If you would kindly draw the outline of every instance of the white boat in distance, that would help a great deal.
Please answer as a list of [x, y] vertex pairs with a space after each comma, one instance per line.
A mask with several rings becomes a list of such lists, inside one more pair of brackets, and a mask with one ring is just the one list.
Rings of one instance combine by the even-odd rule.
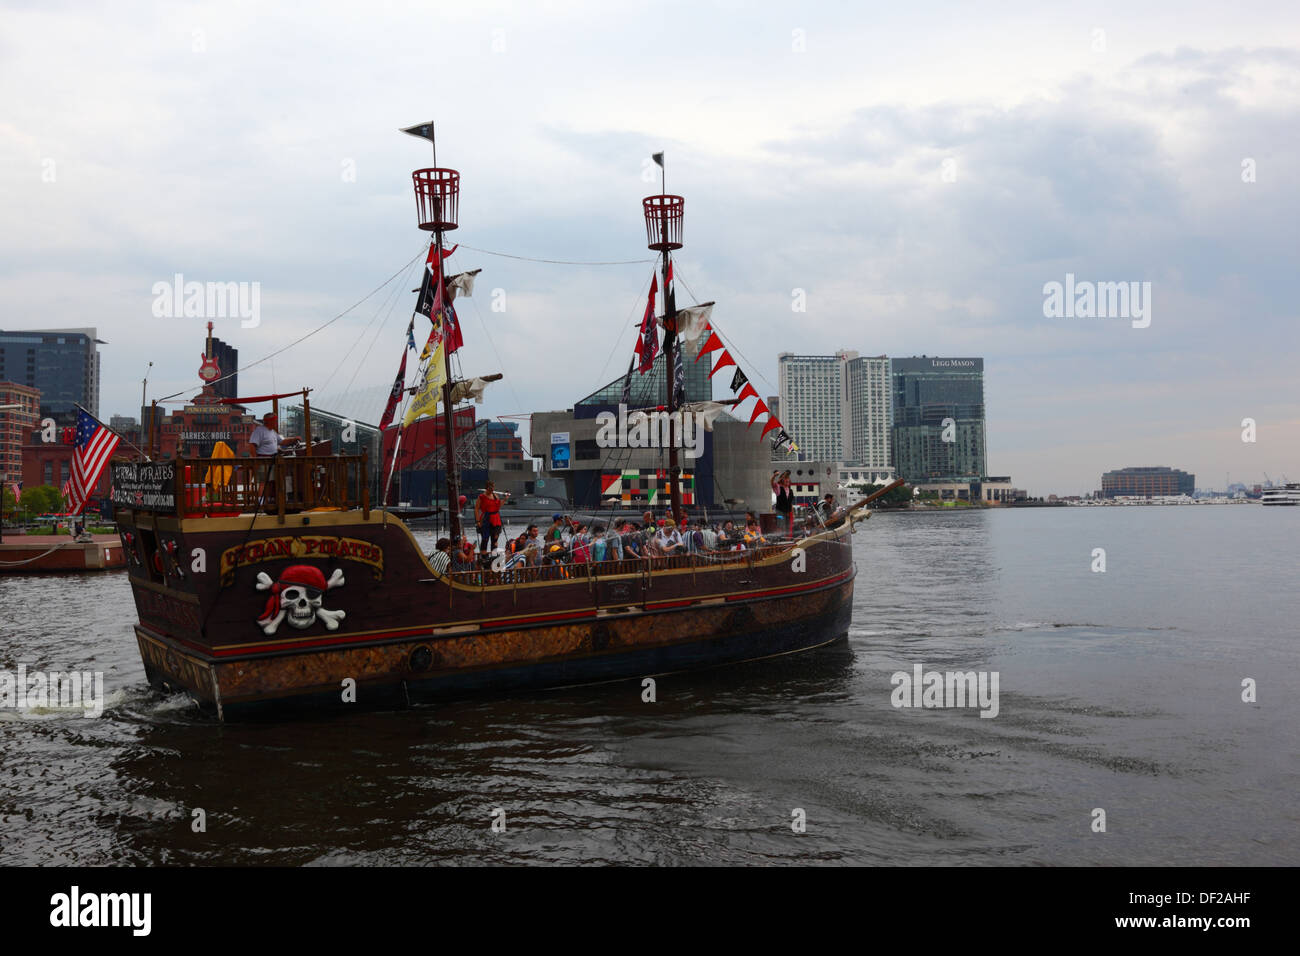
[[1289, 483], [1284, 486], [1270, 488], [1262, 490], [1261, 505], [1274, 505], [1293, 506], [1300, 505], [1300, 483]]

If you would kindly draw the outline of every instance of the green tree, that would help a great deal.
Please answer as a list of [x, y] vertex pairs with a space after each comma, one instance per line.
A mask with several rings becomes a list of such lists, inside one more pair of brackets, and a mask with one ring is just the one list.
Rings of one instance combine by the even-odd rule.
[[888, 506], [895, 506], [909, 504], [913, 499], [913, 490], [910, 486], [903, 484], [891, 490], [877, 499], [882, 504]]
[[41, 486], [25, 489], [22, 495], [22, 509], [32, 514], [58, 513], [64, 510], [63, 499], [60, 490], [50, 485]]

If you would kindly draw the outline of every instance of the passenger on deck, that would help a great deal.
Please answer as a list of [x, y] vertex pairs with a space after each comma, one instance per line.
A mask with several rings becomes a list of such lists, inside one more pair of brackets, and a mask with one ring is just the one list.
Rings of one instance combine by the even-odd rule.
[[736, 528], [733, 522], [729, 520], [724, 524], [723, 533], [720, 537], [725, 536], [725, 545], [720, 540], [720, 546], [726, 550], [737, 551], [742, 551], [746, 550], [746, 546], [744, 530], [740, 528]]
[[819, 507], [821, 521], [828, 527], [832, 527], [840, 523], [844, 516], [844, 509], [837, 506], [833, 493], [826, 493]]
[[689, 516], [683, 516], [679, 530], [687, 553], [700, 553], [704, 548], [703, 538], [699, 530], [690, 526]]
[[584, 525], [577, 524], [570, 545], [572, 563], [579, 564], [588, 563], [591, 559], [591, 540]]
[[564, 525], [564, 520], [561, 514], [556, 513], [552, 515], [553, 520], [552, 524], [545, 534], [545, 542], [548, 544], [562, 542], [563, 538], [562, 532]]
[[462, 536], [460, 548], [453, 549], [451, 553], [451, 566], [453, 571], [468, 571], [475, 570], [478, 566], [474, 556], [474, 549], [472, 543]]
[[654, 539], [655, 547], [662, 555], [670, 557], [677, 554], [684, 553], [686, 546], [679, 531], [677, 530], [676, 523], [671, 517], [664, 521], [664, 527], [660, 528]]
[[643, 540], [639, 530], [633, 521], [624, 521], [623, 529], [620, 536], [622, 541], [624, 555], [629, 558], [638, 558], [642, 556], [643, 550]]
[[718, 549], [718, 533], [716, 527], [706, 524], [700, 528], [699, 532], [703, 541], [703, 549], [706, 551], [714, 551]]
[[512, 556], [523, 555], [529, 564], [536, 564], [540, 553], [541, 541], [537, 525], [530, 524], [524, 532], [510, 542], [509, 552]]
[[606, 535], [607, 560], [623, 560], [623, 555], [622, 536], [619, 531], [617, 521], [613, 521]]
[[445, 536], [438, 539], [435, 545], [435, 550], [429, 557], [430, 563], [435, 573], [440, 576], [446, 575], [451, 565], [451, 540]]
[[775, 509], [779, 517], [785, 519], [786, 531], [788, 535], [793, 536], [794, 530], [793, 518], [794, 498], [789, 469], [779, 475], [774, 471], [771, 486], [775, 499]]
[[595, 524], [592, 529], [591, 550], [591, 559], [595, 562], [602, 562], [608, 559], [608, 546], [605, 534], [605, 530], [603, 524]]

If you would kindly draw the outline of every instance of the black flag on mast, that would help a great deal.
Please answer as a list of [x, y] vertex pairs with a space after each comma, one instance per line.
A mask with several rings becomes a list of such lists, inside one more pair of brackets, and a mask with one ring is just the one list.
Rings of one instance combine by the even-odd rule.
[[664, 152], [660, 152], [652, 154], [652, 160], [663, 169], [664, 165]]
[[401, 129], [400, 131], [416, 137], [425, 138], [433, 141], [435, 137], [433, 120], [406, 128]]

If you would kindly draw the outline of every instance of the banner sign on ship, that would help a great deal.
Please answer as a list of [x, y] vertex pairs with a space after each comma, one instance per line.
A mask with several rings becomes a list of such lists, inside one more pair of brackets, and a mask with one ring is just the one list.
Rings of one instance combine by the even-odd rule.
[[111, 501], [116, 505], [139, 510], [172, 512], [176, 511], [175, 494], [175, 464], [171, 462], [111, 462]]

